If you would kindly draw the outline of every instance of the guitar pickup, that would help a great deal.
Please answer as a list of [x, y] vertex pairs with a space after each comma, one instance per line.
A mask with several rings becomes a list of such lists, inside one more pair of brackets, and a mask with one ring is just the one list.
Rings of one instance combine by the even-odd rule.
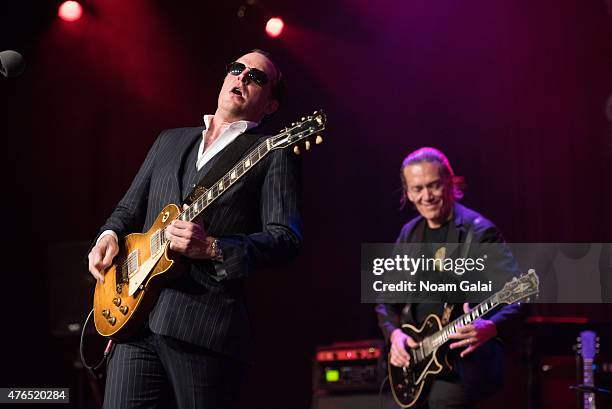
[[162, 235], [164, 231], [160, 229], [151, 235], [150, 240], [150, 251], [151, 257], [153, 257], [159, 253], [162, 249], [163, 244], [165, 244], [165, 239], [164, 241]]
[[129, 254], [126, 261], [128, 277], [130, 277], [139, 270], [139, 249], [136, 249]]

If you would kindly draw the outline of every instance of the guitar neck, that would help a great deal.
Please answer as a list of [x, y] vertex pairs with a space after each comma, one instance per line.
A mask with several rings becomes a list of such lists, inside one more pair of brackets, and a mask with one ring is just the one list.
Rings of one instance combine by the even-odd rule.
[[[583, 384], [591, 386], [594, 386], [593, 360], [593, 359], [583, 358]], [[594, 393], [584, 393], [583, 398], [583, 405], [584, 409], [596, 409], [595, 402], [595, 397]]]
[[[197, 196], [189, 206], [177, 216], [177, 219], [190, 222], [195, 219], [220, 196], [273, 150], [287, 148], [294, 145], [294, 152], [299, 154], [299, 149], [295, 144], [305, 140], [306, 150], [310, 148], [311, 143], [307, 138], [325, 129], [326, 117], [321, 111], [315, 111], [311, 116], [303, 117], [301, 121], [293, 124], [276, 135], [266, 139], [253, 149], [220, 179], [209, 188], [196, 187]], [[158, 254], [168, 243], [165, 234], [166, 226], [152, 235], [151, 242], [152, 254]], [[322, 137], [317, 134], [315, 144], [322, 143]]]
[[427, 356], [448, 341], [451, 334], [456, 333], [459, 327], [467, 325], [471, 323], [478, 318], [484, 315], [500, 304], [499, 297], [499, 293], [496, 293], [478, 305], [469, 312], [456, 319], [439, 331], [426, 338], [423, 342]]
[[[582, 383], [589, 386], [594, 386], [594, 374], [593, 363], [599, 347], [597, 335], [594, 331], [587, 330], [580, 332], [578, 347], [582, 361], [582, 372], [583, 376]], [[594, 393], [585, 392], [583, 395], [583, 409], [595, 409], [596, 405]]]
[[[267, 138], [251, 151], [245, 158], [240, 161], [219, 180], [195, 199], [192, 204], [179, 215], [178, 219], [185, 221], [192, 221], [196, 218], [212, 203], [274, 149], [287, 148], [325, 129], [326, 117], [321, 111], [315, 111], [312, 116], [303, 117], [300, 122], [294, 123], [288, 128], [286, 128], [277, 135]], [[322, 143], [322, 137], [318, 135], [315, 142], [317, 144]], [[310, 141], [305, 140], [306, 149], [310, 148]], [[299, 153], [299, 149], [296, 145], [294, 152]], [[201, 186], [200, 189], [204, 190]]]

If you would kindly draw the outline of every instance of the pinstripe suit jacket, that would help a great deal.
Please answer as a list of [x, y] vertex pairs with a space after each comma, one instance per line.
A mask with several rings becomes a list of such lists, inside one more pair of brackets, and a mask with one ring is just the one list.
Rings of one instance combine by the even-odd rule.
[[[297, 168], [289, 152], [283, 149], [271, 152], [203, 212], [208, 234], [219, 238], [225, 261], [217, 269], [210, 260], [189, 260], [188, 272], [163, 291], [149, 317], [149, 327], [155, 333], [168, 336], [244, 360], [248, 354], [248, 320], [243, 294], [244, 279], [253, 269], [291, 259], [295, 255], [301, 240], [301, 232], [298, 205]], [[148, 230], [163, 207], [170, 203], [180, 204], [188, 191], [181, 193], [181, 167], [196, 164], [183, 163], [193, 145], [201, 138], [203, 127], [165, 130], [161, 133], [150, 150], [130, 187], [100, 231], [113, 230], [121, 237], [132, 232], [143, 232]], [[215, 165], [218, 154], [201, 169], [204, 173]], [[217, 271], [225, 273], [221, 277]]]

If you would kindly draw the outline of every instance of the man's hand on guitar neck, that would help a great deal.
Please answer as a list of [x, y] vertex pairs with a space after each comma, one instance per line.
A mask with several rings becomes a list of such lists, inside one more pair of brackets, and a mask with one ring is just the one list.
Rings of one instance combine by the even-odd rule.
[[111, 234], [103, 235], [98, 241], [97, 244], [93, 247], [88, 256], [88, 267], [90, 272], [98, 281], [102, 283], [105, 281], [101, 271], [110, 266], [114, 257], [118, 254], [119, 248], [117, 240], [115, 236]]
[[[215, 239], [207, 234], [202, 223], [195, 223], [176, 219], [166, 229], [165, 233], [166, 237], [170, 242], [170, 250], [193, 259], [209, 259], [216, 256], [213, 244]], [[184, 205], [184, 209], [188, 206]]]
[[397, 367], [404, 367], [408, 366], [410, 360], [410, 356], [406, 349], [406, 345], [410, 348], [417, 348], [418, 344], [411, 337], [404, 333], [401, 329], [397, 328], [391, 333], [390, 340], [391, 345], [390, 356], [390, 360], [391, 364]]
[[[475, 350], [489, 340], [497, 335], [497, 328], [494, 322], [482, 318], [478, 318], [472, 323], [459, 328], [456, 333], [449, 335], [449, 339], [455, 339], [460, 340], [449, 345], [451, 349], [466, 347], [460, 354], [461, 357], [464, 357]], [[469, 304], [464, 302], [463, 309], [466, 314], [470, 311]]]

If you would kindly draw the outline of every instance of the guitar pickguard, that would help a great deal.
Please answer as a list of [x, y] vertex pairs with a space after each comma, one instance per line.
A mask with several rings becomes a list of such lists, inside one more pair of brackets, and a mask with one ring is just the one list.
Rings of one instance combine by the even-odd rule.
[[[429, 356], [424, 356], [419, 353], [419, 349], [408, 349], [411, 356], [410, 365], [405, 368], [394, 367], [389, 360], [388, 367], [392, 393], [397, 403], [403, 408], [411, 407], [416, 404], [426, 386], [427, 375], [439, 373], [444, 367], [439, 361], [436, 353]], [[420, 343], [428, 336], [440, 330], [442, 326], [439, 318], [434, 315], [429, 315], [421, 327], [417, 328], [409, 324], [402, 325], [402, 330], [414, 340]]]

